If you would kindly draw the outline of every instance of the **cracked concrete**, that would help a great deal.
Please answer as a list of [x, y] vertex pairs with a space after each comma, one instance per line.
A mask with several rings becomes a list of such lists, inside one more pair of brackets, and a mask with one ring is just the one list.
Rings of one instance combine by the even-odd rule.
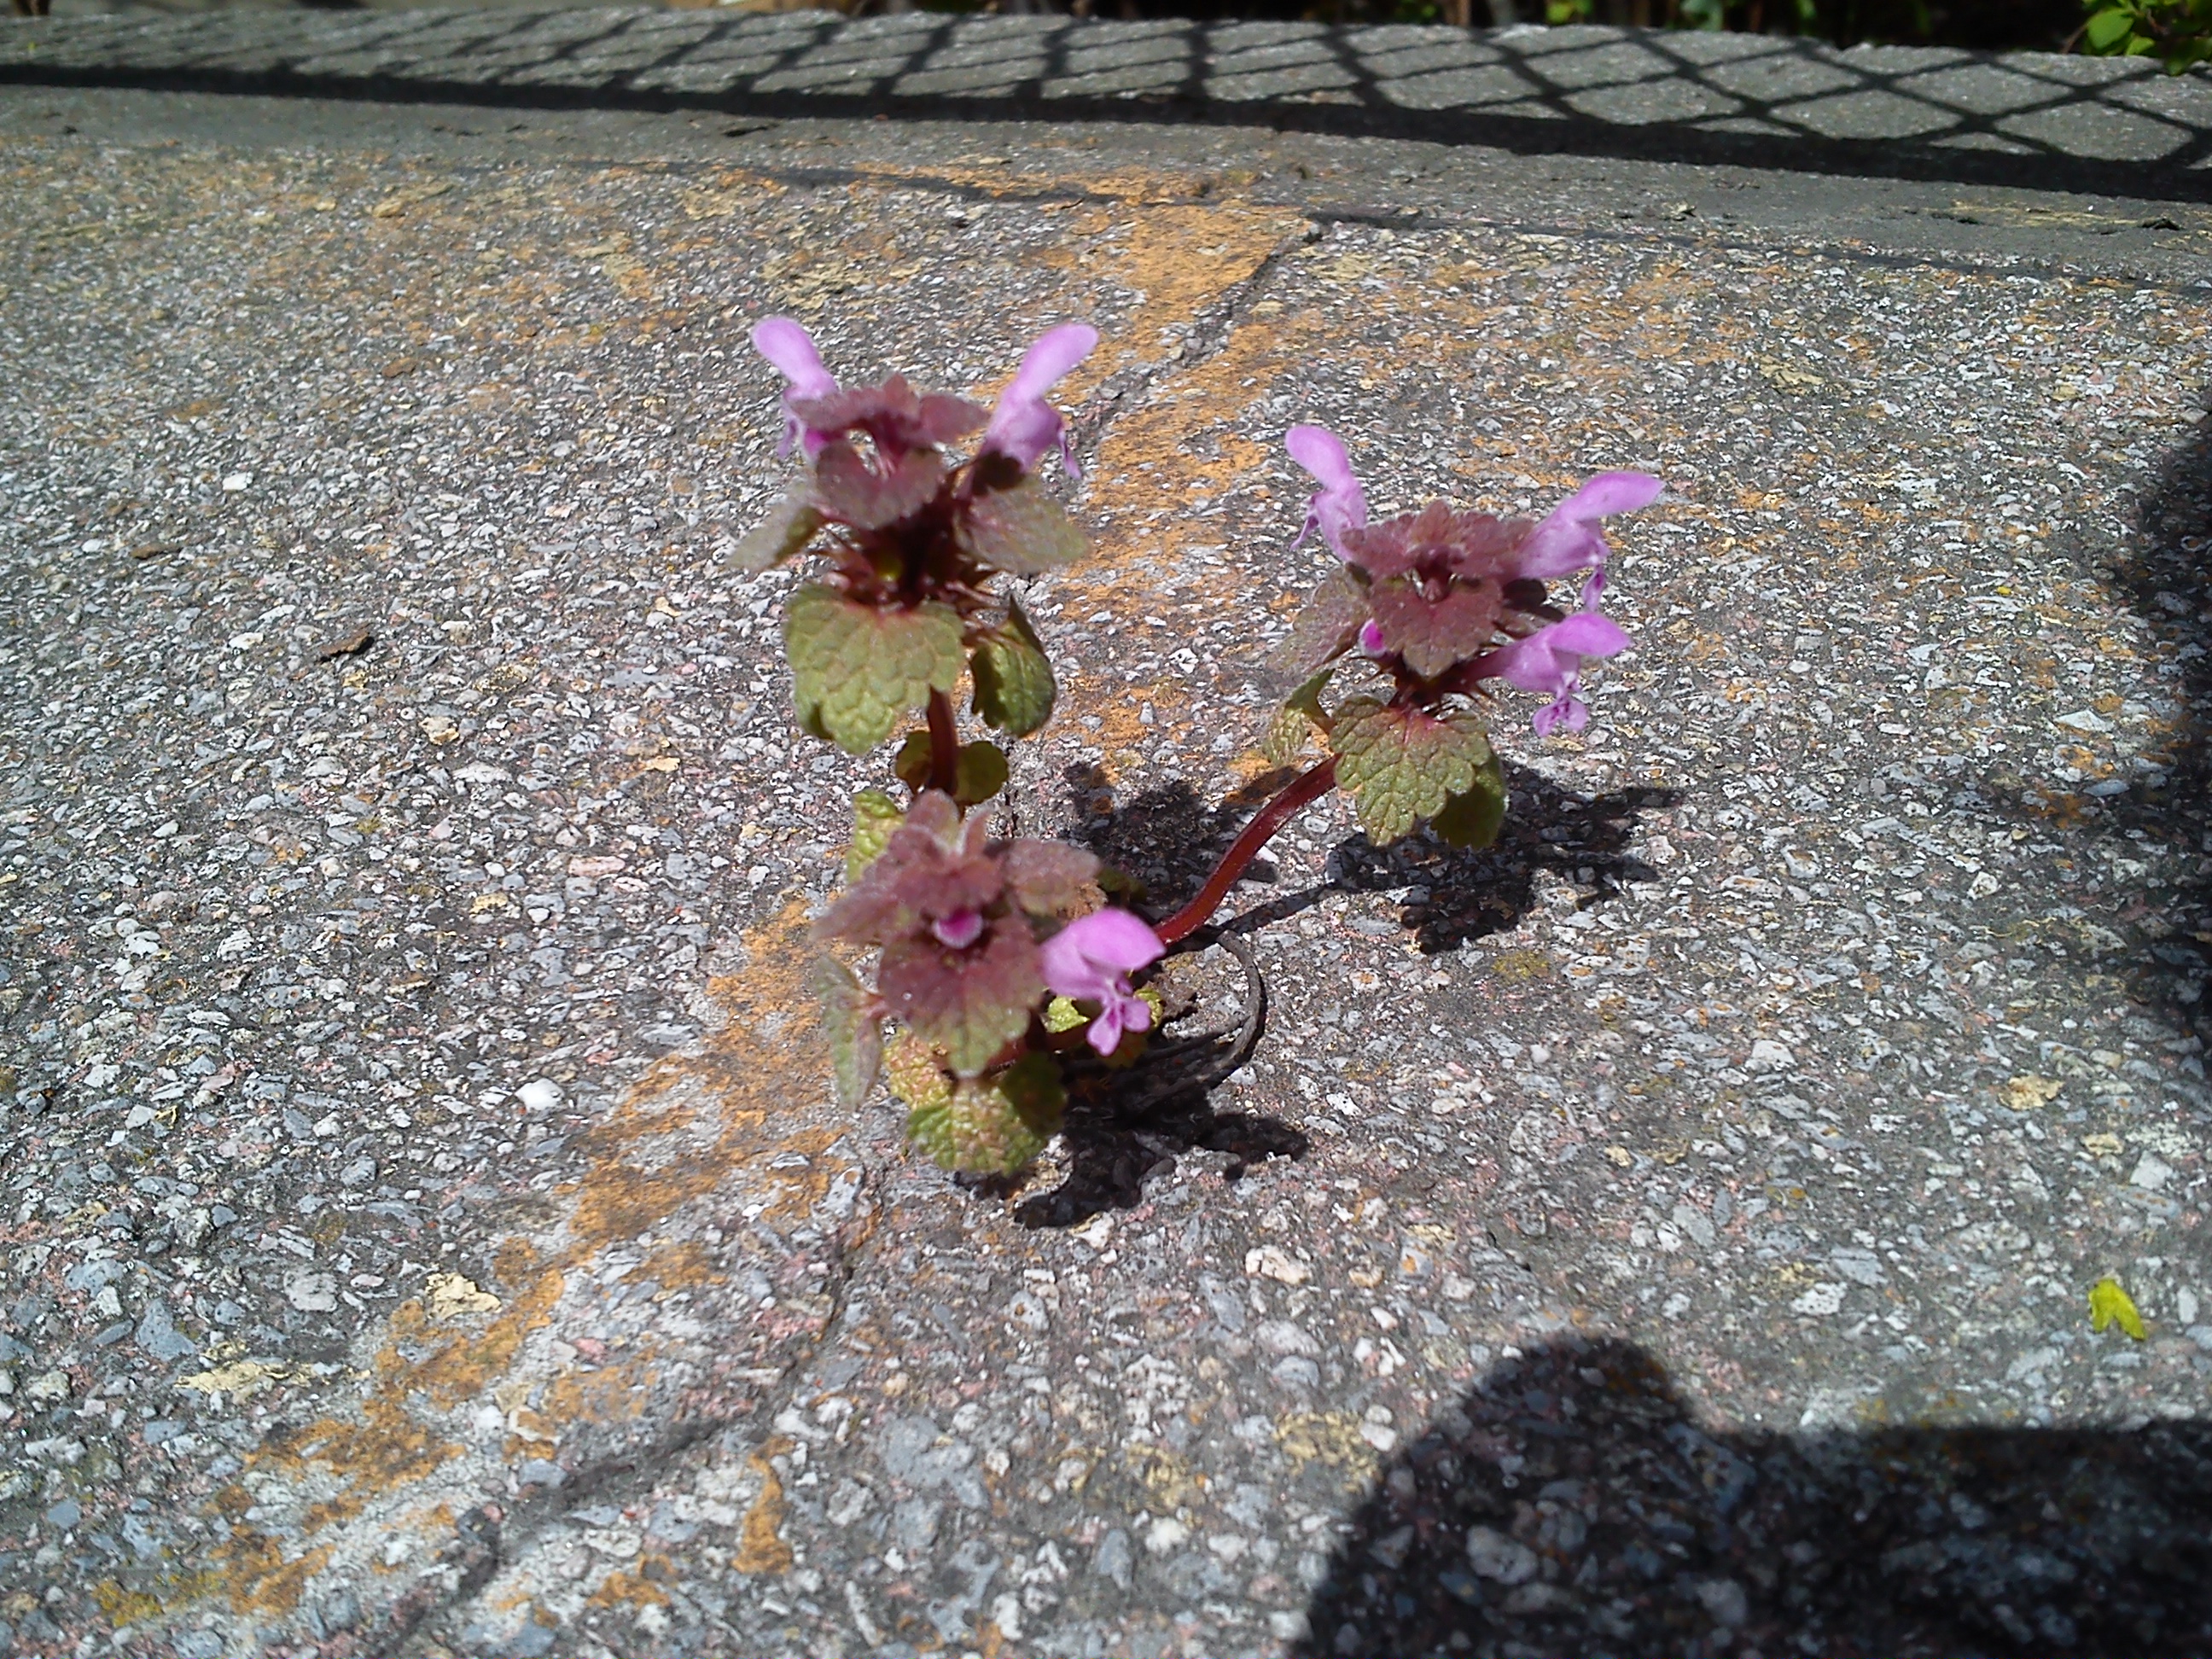
[[[9, 794], [0, 815], [9, 1083], [0, 1617], [19, 1650], [217, 1653], [1509, 1652], [2188, 1650], [2203, 1623], [2204, 1154], [2202, 763], [2206, 216], [2184, 205], [1244, 131], [566, 114], [17, 88], [0, 98], [14, 151], [5, 352]], [[806, 917], [836, 883], [847, 799], [880, 775], [797, 738], [772, 646], [786, 576], [735, 578], [720, 556], [778, 489], [773, 380], [741, 343], [767, 310], [805, 317], [837, 367], [988, 390], [1038, 326], [1087, 315], [1106, 343], [1071, 387], [1095, 559], [1029, 596], [1065, 684], [1055, 723], [1021, 755], [1009, 809], [1180, 896], [1264, 789], [1266, 652], [1326, 555], [1286, 555], [1307, 488], [1279, 453], [1292, 421], [1337, 425], [1380, 507], [1438, 492], [1522, 511], [1601, 465], [1658, 470], [1674, 498], [1622, 530], [1617, 601], [1640, 649], [1607, 671], [1585, 737], [1540, 746], [1501, 708], [1516, 817], [1492, 854], [1369, 847], [1334, 802], [1301, 822], [1231, 902], [1272, 1004], [1253, 1060], [1208, 1098], [1073, 1135], [1015, 1193], [963, 1189], [905, 1156], [890, 1103], [836, 1113], [799, 983]], [[1176, 968], [1193, 1024], [1231, 1018], [1240, 981], [1218, 951]], [[2146, 1337], [2090, 1328], [2087, 1287], [2111, 1273], [2136, 1297]]]

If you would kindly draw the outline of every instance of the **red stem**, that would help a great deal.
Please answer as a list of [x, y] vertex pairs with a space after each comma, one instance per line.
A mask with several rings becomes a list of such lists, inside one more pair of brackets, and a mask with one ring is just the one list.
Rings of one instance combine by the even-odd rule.
[[957, 788], [958, 740], [953, 706], [947, 694], [933, 690], [927, 705], [927, 719], [931, 745], [930, 787], [951, 796]]
[[1300, 775], [1269, 802], [1248, 824], [1195, 896], [1183, 908], [1154, 930], [1164, 943], [1174, 944], [1205, 924], [1267, 842], [1299, 811], [1329, 791], [1336, 785], [1335, 760], [1332, 756]]

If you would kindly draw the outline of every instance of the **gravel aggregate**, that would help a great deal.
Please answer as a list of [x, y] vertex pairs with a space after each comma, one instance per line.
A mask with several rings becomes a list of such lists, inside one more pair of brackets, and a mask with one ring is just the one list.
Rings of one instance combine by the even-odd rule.
[[[7, 767], [0, 771], [0, 1644], [27, 1653], [907, 1654], [2183, 1652], [2209, 1643], [2205, 1078], [2207, 298], [2197, 218], [2138, 255], [2097, 234], [2103, 201], [1996, 192], [1962, 226], [1920, 186], [1759, 195], [1754, 179], [1262, 134], [794, 122], [755, 131], [412, 114], [404, 125], [134, 94], [9, 94], [0, 402]], [[988, 390], [1042, 325], [1085, 316], [1107, 342], [1070, 392], [1097, 557], [1029, 595], [1064, 678], [1056, 720], [1017, 757], [1012, 819], [1085, 840], [1175, 903], [1267, 790], [1267, 652], [1328, 556], [1287, 551], [1306, 494], [1279, 440], [1299, 420], [1337, 428], [1379, 507], [1445, 493], [1498, 511], [1540, 508], [1590, 470], [1648, 467], [1671, 495], [1621, 529], [1610, 601], [1638, 645], [1598, 675], [1590, 728], [1542, 744], [1499, 708], [1515, 811], [1489, 853], [1369, 846], [1337, 801], [1307, 813], [1224, 913], [1261, 969], [1267, 1020], [1252, 1059], [1207, 1097], [1087, 1119], [1018, 1187], [960, 1185], [905, 1154], [889, 1102], [837, 1114], [801, 981], [807, 921], [839, 878], [849, 796], [882, 774], [797, 736], [775, 641], [788, 575], [738, 576], [726, 552], [780, 488], [774, 379], [742, 342], [764, 312], [801, 316], [839, 369]], [[1173, 964], [1185, 1027], [1233, 1026], [1244, 981], [1219, 949]], [[2145, 1334], [2091, 1328], [2088, 1289], [2112, 1275]]]

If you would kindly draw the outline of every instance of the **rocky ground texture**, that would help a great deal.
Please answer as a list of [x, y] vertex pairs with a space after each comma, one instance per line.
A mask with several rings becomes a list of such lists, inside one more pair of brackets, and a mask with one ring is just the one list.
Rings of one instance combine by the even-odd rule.
[[[392, 108], [20, 86], [0, 95], [8, 304], [0, 316], [1, 753], [0, 1645], [25, 1653], [368, 1655], [2174, 1654], [2212, 1644], [2212, 1292], [2203, 1002], [2212, 924], [2204, 763], [2212, 213], [2190, 204], [1567, 158], [1260, 131]], [[1176, 902], [1267, 789], [1267, 651], [1329, 556], [1289, 549], [1308, 488], [1279, 448], [1295, 422], [1342, 432], [1376, 502], [1539, 509], [1591, 470], [1650, 469], [1671, 495], [1620, 528], [1613, 596], [1638, 647], [1599, 672], [1590, 728], [1540, 744], [1502, 709], [1514, 815], [1489, 853], [1369, 845], [1335, 802], [1309, 812], [1225, 912], [1265, 979], [1267, 1023], [1250, 1061], [1208, 1097], [1089, 1118], [1014, 1190], [967, 1188], [908, 1154], [890, 1101], [837, 1113], [802, 977], [858, 790], [884, 777], [796, 733], [776, 641], [789, 575], [741, 576], [727, 550], [782, 487], [774, 378], [744, 341], [766, 313], [805, 319], [837, 368], [988, 392], [1042, 326], [1083, 317], [1106, 342], [1067, 388], [1096, 555], [1025, 599], [1065, 672], [1060, 714], [1017, 758], [1015, 819], [1085, 841]], [[1233, 1024], [1246, 988], [1219, 949], [1173, 964], [1187, 1027]], [[2142, 1322], [2092, 1328], [2090, 1287], [2111, 1276]]]

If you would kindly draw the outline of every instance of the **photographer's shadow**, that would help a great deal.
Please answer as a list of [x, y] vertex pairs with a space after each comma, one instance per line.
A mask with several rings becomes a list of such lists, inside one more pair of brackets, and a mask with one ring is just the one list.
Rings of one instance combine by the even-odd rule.
[[1385, 1468], [1311, 1601], [1301, 1656], [1544, 1656], [1547, 1659], [1976, 1659], [1979, 1656], [2154, 1659], [2212, 1654], [2212, 1425], [2156, 1420], [2138, 1430], [1944, 1427], [1730, 1431], [1702, 1429], [1653, 1358], [1626, 1342], [1569, 1340], [1498, 1365]]

